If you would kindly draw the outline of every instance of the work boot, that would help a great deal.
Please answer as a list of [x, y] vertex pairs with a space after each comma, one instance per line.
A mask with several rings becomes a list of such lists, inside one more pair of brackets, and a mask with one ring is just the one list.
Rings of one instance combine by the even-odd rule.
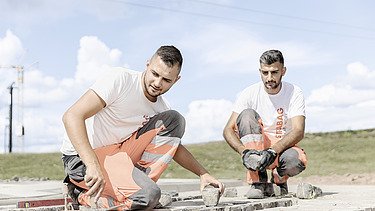
[[271, 197], [275, 196], [275, 193], [273, 183], [268, 183], [270, 182], [266, 183], [265, 182], [264, 196], [267, 197]]
[[254, 183], [250, 185], [250, 189], [248, 191], [245, 196], [249, 199], [263, 199], [264, 197], [264, 192], [266, 183]]
[[78, 197], [79, 195], [83, 190], [72, 183], [70, 182], [67, 183], [68, 194], [72, 200], [72, 206], [74, 210], [79, 210], [79, 206]]
[[279, 184], [274, 184], [274, 190], [275, 196], [283, 196], [288, 194], [288, 189], [287, 182]]
[[287, 195], [288, 193], [288, 186], [286, 181], [285, 183], [277, 184], [278, 187], [280, 187], [280, 191], [281, 195]]
[[271, 183], [275, 184], [274, 187], [274, 191], [276, 196], [280, 196], [287, 195], [288, 193], [288, 189], [287, 180], [288, 176], [285, 176], [283, 177], [279, 175], [276, 169], [274, 169], [272, 173], [271, 182]]

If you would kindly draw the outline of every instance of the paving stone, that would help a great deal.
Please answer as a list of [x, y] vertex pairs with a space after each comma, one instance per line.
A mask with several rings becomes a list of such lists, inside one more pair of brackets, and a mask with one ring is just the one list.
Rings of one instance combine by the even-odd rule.
[[233, 187], [231, 188], [225, 188], [223, 195], [223, 197], [237, 197], [238, 193], [237, 189]]
[[297, 187], [297, 189], [296, 196], [301, 199], [312, 199], [322, 195], [322, 190], [318, 187], [312, 185], [308, 183], [299, 183]]
[[9, 209], [9, 211], [26, 211], [24, 210], [31, 211], [62, 211], [64, 210], [64, 206], [49, 206], [47, 207], [43, 207], [27, 208], [21, 208], [13, 209]]
[[206, 207], [201, 200], [196, 200], [181, 202], [174, 202], [169, 209], [163, 209], [163, 211], [169, 210], [172, 211], [212, 211], [220, 211], [218, 210], [227, 211], [244, 211], [261, 210], [271, 208], [283, 207], [287, 207], [295, 205], [298, 201], [295, 199], [290, 198], [288, 199], [281, 199], [271, 198], [259, 200], [257, 201], [251, 200], [227, 198], [230, 201], [221, 202], [216, 206], [210, 207]]
[[206, 186], [202, 191], [202, 198], [205, 205], [209, 207], [216, 206], [218, 204], [220, 197], [220, 192], [219, 188], [215, 188], [215, 187], [208, 185], [210, 186]]
[[172, 197], [169, 193], [165, 192], [162, 192], [161, 197], [160, 197], [158, 205], [157, 204], [156, 208], [161, 208], [171, 205], [173, 200], [172, 201]]

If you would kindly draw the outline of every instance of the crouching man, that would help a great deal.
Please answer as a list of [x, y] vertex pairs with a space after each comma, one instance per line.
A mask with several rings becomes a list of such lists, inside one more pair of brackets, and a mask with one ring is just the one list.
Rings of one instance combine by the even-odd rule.
[[90, 88], [85, 94], [64, 113], [63, 120], [67, 135], [61, 148], [63, 162], [67, 178], [69, 194], [76, 205], [80, 204], [94, 208], [117, 208], [121, 210], [148, 210], [157, 206], [161, 193], [160, 188], [155, 184], [172, 159], [183, 167], [199, 176], [201, 180], [201, 189], [207, 185], [212, 185], [224, 190], [223, 184], [211, 176], [205, 168], [200, 165], [192, 155], [180, 142], [185, 130], [185, 119], [177, 111], [171, 110], [162, 95], [170, 89], [180, 78], [180, 72], [183, 60], [180, 51], [173, 46], [161, 46], [147, 62], [144, 72], [138, 72], [123, 68], [109, 68]]
[[272, 171], [271, 182], [280, 187], [281, 194], [288, 194], [287, 179], [298, 174], [304, 170], [307, 162], [306, 155], [303, 150], [295, 145], [304, 138], [305, 118], [305, 106], [303, 94], [300, 88], [292, 84], [281, 81], [286, 72], [283, 55], [279, 50], [270, 50], [263, 53], [260, 58], [260, 67], [259, 71], [262, 81], [248, 87], [241, 92], [236, 101], [232, 114], [225, 127], [223, 133], [225, 139], [230, 146], [242, 156], [243, 165], [247, 168], [247, 181], [250, 185], [250, 189], [247, 194], [247, 198], [260, 198], [273, 195], [273, 190], [268, 188], [267, 184], [268, 180], [267, 169]]

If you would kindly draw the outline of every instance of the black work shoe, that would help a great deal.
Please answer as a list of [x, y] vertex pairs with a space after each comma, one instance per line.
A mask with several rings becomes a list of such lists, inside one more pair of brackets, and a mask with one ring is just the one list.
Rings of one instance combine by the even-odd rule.
[[274, 190], [273, 183], [267, 183], [265, 184], [264, 195], [267, 197], [271, 197], [275, 196], [275, 192]]
[[280, 194], [283, 195], [287, 195], [288, 193], [288, 186], [286, 181], [285, 183], [277, 184], [276, 184], [279, 188], [280, 186]]
[[248, 191], [245, 196], [249, 199], [263, 199], [264, 197], [264, 192], [266, 183], [254, 183], [250, 185], [250, 189]]
[[286, 181], [285, 183], [277, 184], [272, 185], [274, 186], [274, 190], [275, 196], [283, 196], [288, 194], [288, 187]]
[[275, 184], [274, 187], [274, 191], [276, 196], [280, 196], [287, 195], [288, 193], [288, 187], [287, 182], [283, 183], [275, 183], [274, 174], [273, 176], [272, 174], [271, 183]]
[[79, 210], [79, 205], [80, 205], [78, 201], [78, 197], [79, 195], [83, 190], [72, 183], [70, 182], [67, 183], [68, 194], [72, 200], [72, 205], [74, 210]]

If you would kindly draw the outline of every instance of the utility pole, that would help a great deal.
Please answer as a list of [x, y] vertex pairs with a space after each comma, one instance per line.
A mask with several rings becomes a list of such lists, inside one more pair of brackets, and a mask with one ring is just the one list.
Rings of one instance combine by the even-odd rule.
[[13, 90], [15, 82], [13, 82], [8, 88], [10, 92], [10, 97], [11, 97], [9, 109], [9, 153], [12, 153], [12, 131], [13, 117], [12, 116], [13, 112]]
[[[9, 134], [9, 143], [10, 141], [9, 149], [10, 153], [12, 151], [13, 139], [13, 133], [12, 133], [14, 129], [13, 126], [15, 125], [16, 127], [15, 133], [17, 138], [17, 143], [21, 143], [22, 149], [23, 152], [24, 148], [24, 127], [23, 112], [24, 114], [23, 107], [23, 94], [24, 72], [24, 66], [18, 65], [8, 65], [6, 66], [0, 65], [1, 70], [2, 69], [13, 69], [17, 71], [17, 80], [11, 84], [8, 88], [10, 92], [11, 96], [10, 115], [9, 114], [10, 119], [9, 120], [10, 124], [8, 130], [9, 128], [10, 133]], [[15, 122], [18, 124], [13, 124], [13, 109], [14, 105], [13, 100], [13, 94], [17, 94], [16, 105], [16, 112], [15, 110], [16, 115]], [[13, 93], [13, 88], [17, 88], [17, 92]], [[32, 63], [35, 64], [36, 62]]]

